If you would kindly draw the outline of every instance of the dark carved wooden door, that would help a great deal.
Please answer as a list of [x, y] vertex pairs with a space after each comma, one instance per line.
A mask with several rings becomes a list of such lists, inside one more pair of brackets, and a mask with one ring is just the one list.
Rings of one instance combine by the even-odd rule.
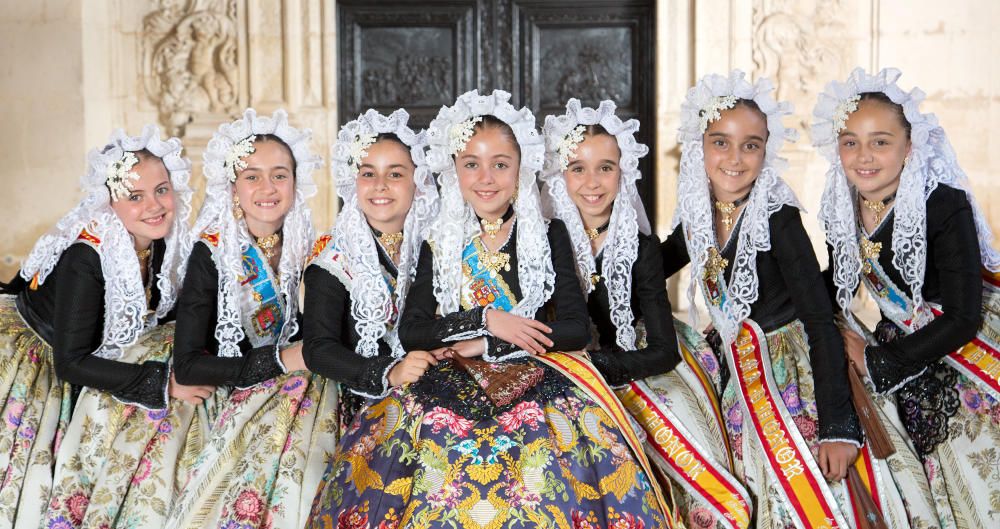
[[442, 105], [452, 104], [459, 94], [475, 88], [486, 92], [499, 88], [511, 92], [514, 106], [527, 106], [535, 113], [539, 130], [547, 114], [563, 114], [566, 100], [577, 96], [585, 105], [595, 106], [603, 99], [615, 100], [622, 118], [634, 117], [642, 122], [638, 139], [649, 146], [652, 154], [643, 161], [639, 190], [651, 219], [655, 202], [654, 0], [393, 0], [338, 0], [337, 7], [339, 42], [339, 120], [342, 125], [370, 107], [386, 113], [403, 106], [411, 114], [413, 127], [426, 127]]

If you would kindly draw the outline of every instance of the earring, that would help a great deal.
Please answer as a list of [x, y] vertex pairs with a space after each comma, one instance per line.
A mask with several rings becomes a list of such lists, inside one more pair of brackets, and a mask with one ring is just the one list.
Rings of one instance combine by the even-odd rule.
[[509, 204], [512, 205], [515, 203], [518, 197], [519, 191], [519, 186], [514, 188], [516, 189], [515, 190], [512, 196], [509, 200]]
[[233, 207], [232, 212], [233, 216], [236, 220], [240, 220], [244, 218], [244, 212], [240, 205], [239, 197], [234, 195], [233, 200]]

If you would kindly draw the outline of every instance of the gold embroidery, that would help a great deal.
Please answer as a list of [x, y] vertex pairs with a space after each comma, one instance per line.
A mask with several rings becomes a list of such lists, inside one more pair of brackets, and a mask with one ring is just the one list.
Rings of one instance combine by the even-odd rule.
[[882, 247], [882, 242], [874, 242], [865, 237], [861, 237], [861, 255], [864, 262], [862, 270], [864, 274], [870, 274], [872, 271], [872, 266], [870, 260], [878, 260]]

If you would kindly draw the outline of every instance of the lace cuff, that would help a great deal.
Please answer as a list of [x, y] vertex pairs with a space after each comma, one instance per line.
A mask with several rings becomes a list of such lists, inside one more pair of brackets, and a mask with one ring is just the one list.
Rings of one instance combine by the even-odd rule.
[[361, 384], [357, 386], [347, 385], [347, 388], [353, 393], [363, 397], [374, 399], [379, 399], [385, 397], [391, 389], [388, 379], [388, 374], [393, 367], [403, 360], [400, 358], [396, 358], [392, 356], [380, 356], [369, 360], [366, 364], [360, 380]]
[[487, 307], [477, 307], [473, 309], [450, 314], [440, 320], [441, 326], [438, 332], [443, 335], [440, 339], [443, 342], [456, 342], [482, 336], [486, 334], [486, 313]]
[[516, 346], [499, 338], [492, 336], [485, 337], [486, 343], [483, 359], [489, 362], [501, 362], [517, 358], [530, 356], [529, 353], [520, 349]]
[[605, 349], [590, 352], [591, 361], [611, 387], [618, 387], [626, 385], [633, 380], [631, 374], [619, 360], [614, 357], [614, 353]]
[[882, 346], [870, 346], [865, 347], [865, 362], [869, 377], [873, 382], [876, 393], [881, 394], [893, 393], [912, 380], [924, 373], [926, 366], [915, 373], [912, 370], [912, 366], [895, 361], [885, 353]]
[[233, 385], [240, 389], [245, 389], [264, 381], [282, 374], [285, 372], [279, 360], [279, 351], [278, 347], [265, 347], [251, 350], [246, 360], [239, 376]]
[[139, 383], [125, 390], [111, 394], [115, 399], [125, 404], [133, 405], [150, 410], [161, 410], [168, 407], [169, 366], [165, 363], [156, 361], [147, 361], [142, 364], [143, 377]]
[[848, 416], [833, 424], [819, 424], [819, 428], [818, 437], [820, 442], [847, 442], [855, 445], [860, 448], [863, 443], [863, 431], [858, 417], [852, 408]]

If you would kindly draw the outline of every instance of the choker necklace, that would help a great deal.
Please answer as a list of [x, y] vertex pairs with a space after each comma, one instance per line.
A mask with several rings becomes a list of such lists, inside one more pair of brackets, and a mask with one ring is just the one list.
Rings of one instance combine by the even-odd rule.
[[492, 239], [496, 239], [497, 234], [501, 231], [502, 225], [514, 215], [514, 211], [513, 206], [509, 206], [505, 213], [499, 218], [493, 221], [490, 221], [477, 215], [483, 231]]
[[714, 207], [723, 215], [722, 222], [726, 229], [731, 229], [734, 222], [733, 214], [738, 207], [744, 204], [748, 200], [750, 193], [748, 192], [745, 196], [732, 202], [725, 202], [717, 200], [714, 200]]
[[270, 235], [262, 237], [255, 237], [256, 243], [261, 250], [265, 258], [269, 261], [275, 254], [274, 249], [281, 241], [281, 237], [280, 232], [276, 232]]
[[608, 230], [610, 225], [610, 217], [607, 222], [600, 226], [596, 228], [586, 228], [586, 226], [584, 230], [590, 241], [596, 240], [600, 235]]
[[388, 255], [390, 259], [394, 261], [399, 253], [403, 239], [403, 232], [401, 231], [393, 233], [384, 233], [374, 227], [370, 227], [377, 240], [382, 246]]
[[894, 192], [887, 197], [881, 200], [876, 200], [874, 201], [866, 199], [859, 193], [863, 206], [874, 213], [874, 222], [877, 226], [880, 222], [882, 213], [895, 198], [896, 192]]
[[137, 250], [136, 253], [137, 257], [141, 263], [144, 263], [150, 256], [152, 252], [152, 244], [150, 247], [143, 250]]

